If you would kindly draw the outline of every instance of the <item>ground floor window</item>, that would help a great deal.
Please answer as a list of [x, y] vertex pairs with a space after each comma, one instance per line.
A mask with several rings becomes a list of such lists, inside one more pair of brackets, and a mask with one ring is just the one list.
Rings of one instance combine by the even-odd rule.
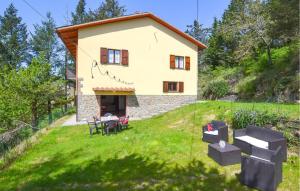
[[177, 92], [178, 90], [178, 82], [168, 82], [168, 92]]

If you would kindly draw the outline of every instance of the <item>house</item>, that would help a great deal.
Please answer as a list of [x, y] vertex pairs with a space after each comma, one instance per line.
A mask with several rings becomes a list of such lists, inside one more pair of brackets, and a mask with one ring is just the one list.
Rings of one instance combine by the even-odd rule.
[[112, 113], [116, 115], [128, 115], [134, 118], [142, 118], [149, 117], [158, 113], [170, 110], [183, 104], [194, 102], [197, 98], [197, 56], [198, 52], [206, 47], [205, 45], [179, 30], [151, 13], [139, 13], [136, 14], [81, 24], [61, 27], [56, 29], [58, 34], [76, 61], [77, 120], [81, 120], [87, 118], [97, 115], [103, 116], [106, 113]]

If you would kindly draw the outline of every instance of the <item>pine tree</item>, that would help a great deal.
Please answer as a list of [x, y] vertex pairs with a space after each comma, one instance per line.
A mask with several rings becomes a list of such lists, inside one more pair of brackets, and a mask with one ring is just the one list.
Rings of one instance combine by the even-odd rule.
[[0, 37], [1, 35], [0, 44], [0, 58], [2, 61], [0, 67], [3, 68], [3, 63], [8, 66], [9, 69], [19, 69], [22, 63], [28, 60], [28, 51], [27, 32], [26, 25], [22, 22], [22, 18], [17, 16], [17, 9], [11, 3], [4, 13], [4, 16], [0, 16]]
[[205, 64], [212, 66], [214, 69], [216, 66], [225, 65], [227, 60], [228, 55], [226, 55], [224, 43], [224, 40], [220, 32], [220, 28], [221, 22], [219, 22], [215, 17], [210, 38], [208, 42], [208, 48], [205, 53], [205, 57], [204, 60]]
[[71, 25], [72, 24], [80, 24], [86, 22], [88, 20], [87, 17], [85, 9], [86, 4], [85, 0], [79, 0], [79, 1], [76, 7], [76, 11], [71, 13], [72, 17]]
[[125, 6], [120, 6], [118, 1], [116, 0], [105, 0], [105, 2], [102, 2], [102, 3], [99, 8], [93, 11], [90, 10], [88, 15], [90, 20], [100, 20], [104, 19], [117, 17], [122, 16], [124, 15], [126, 11]]
[[187, 25], [187, 30], [185, 32], [199, 41], [205, 44], [207, 43], [210, 29], [206, 28], [203, 28], [203, 27], [196, 19], [193, 24], [194, 25]]
[[62, 62], [59, 56], [62, 51], [62, 47], [60, 46], [58, 42], [58, 38], [55, 31], [55, 27], [56, 27], [54, 19], [52, 18], [50, 13], [47, 13], [46, 18], [47, 16], [47, 20], [42, 21], [41, 25], [34, 25], [35, 30], [30, 41], [31, 48], [34, 55], [35, 56], [37, 56], [41, 54], [45, 55], [45, 59], [46, 59], [48, 63], [50, 63], [52, 67], [52, 71], [57, 74], [61, 73], [62, 67]]

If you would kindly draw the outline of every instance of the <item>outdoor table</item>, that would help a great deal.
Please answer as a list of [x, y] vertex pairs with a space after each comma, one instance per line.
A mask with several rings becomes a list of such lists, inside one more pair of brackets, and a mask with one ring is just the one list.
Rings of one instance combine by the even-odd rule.
[[[105, 117], [100, 117], [101, 128], [104, 129], [104, 125], [105, 123], [110, 121], [114, 121], [118, 123], [119, 122], [119, 118], [116, 116], [109, 116]], [[118, 126], [117, 129], [119, 132], [119, 128]], [[119, 126], [119, 124], [117, 125]]]
[[100, 117], [100, 121], [103, 123], [110, 121], [117, 121], [120, 119], [116, 116], [110, 116], [106, 117]]
[[241, 150], [237, 147], [228, 143], [227, 142], [224, 148], [221, 148], [219, 144], [219, 143], [212, 143], [214, 144], [209, 144], [208, 149], [208, 156], [215, 160], [218, 163], [223, 166], [235, 164], [240, 163], [241, 159]]

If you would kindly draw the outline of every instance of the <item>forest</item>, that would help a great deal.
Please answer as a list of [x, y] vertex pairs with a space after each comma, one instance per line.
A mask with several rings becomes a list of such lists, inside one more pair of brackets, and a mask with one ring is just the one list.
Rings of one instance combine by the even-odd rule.
[[[199, 99], [220, 99], [233, 96], [235, 100], [275, 102], [295, 102], [299, 100], [299, 71], [298, 67], [299, 59], [298, 51], [299, 47], [299, 13], [297, 0], [232, 0], [220, 19], [215, 18], [213, 25], [209, 28], [205, 28], [196, 20], [192, 24], [187, 23], [186, 32], [209, 47], [203, 51], [199, 52]], [[47, 121], [51, 123], [53, 119], [53, 110], [58, 109], [67, 112], [67, 105], [75, 99], [67, 95], [67, 86], [68, 82], [65, 75], [66, 67], [74, 68], [74, 61], [55, 33], [56, 24], [50, 12], [42, 17], [42, 23], [34, 25], [34, 32], [29, 32], [26, 25], [18, 14], [18, 11], [12, 3], [6, 9], [0, 18], [0, 133], [15, 128], [14, 121], [21, 121], [29, 124], [33, 127], [38, 127], [41, 119], [47, 117]], [[115, 17], [129, 14], [125, 5], [120, 5], [117, 0], [109, 0], [101, 1], [99, 7], [93, 10], [87, 9], [85, 0], [79, 0], [75, 10], [71, 14], [71, 19], [66, 24], [76, 24]]]
[[199, 72], [199, 93], [202, 99], [218, 99], [226, 96], [230, 100], [235, 100], [269, 102], [277, 102], [279, 103], [286, 102], [290, 103], [299, 101], [299, 13], [297, 0], [268, 0], [264, 1], [232, 0], [230, 4], [223, 14], [221, 19], [215, 19], [211, 28], [202, 28], [200, 24], [196, 21], [187, 31], [190, 35], [207, 44], [208, 48], [200, 53]]

